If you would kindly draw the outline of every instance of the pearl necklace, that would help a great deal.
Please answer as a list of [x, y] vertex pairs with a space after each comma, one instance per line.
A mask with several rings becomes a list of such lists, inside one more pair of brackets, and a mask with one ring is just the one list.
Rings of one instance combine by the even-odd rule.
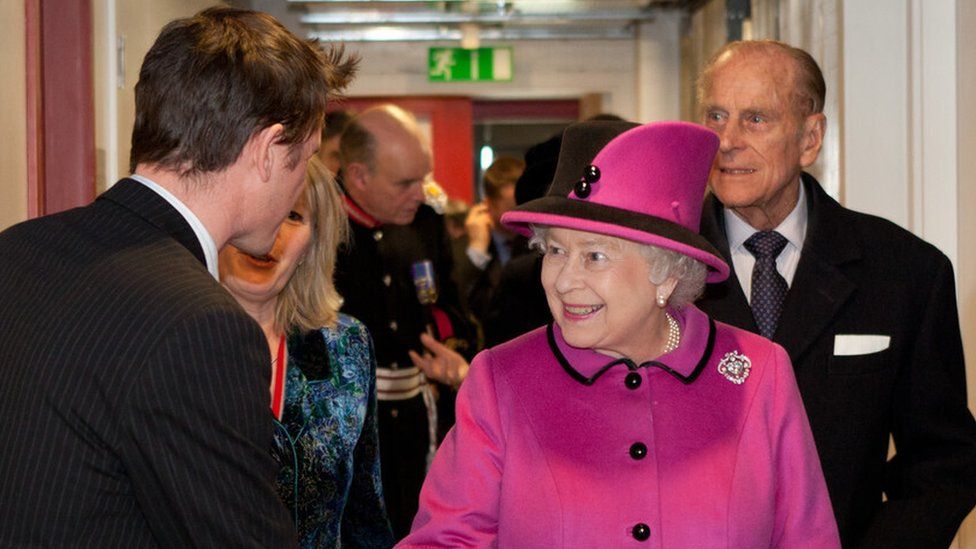
[[674, 350], [679, 346], [681, 337], [681, 331], [680, 326], [676, 320], [667, 312], [665, 312], [668, 325], [668, 334], [666, 343], [663, 350], [662, 354], [667, 354]]

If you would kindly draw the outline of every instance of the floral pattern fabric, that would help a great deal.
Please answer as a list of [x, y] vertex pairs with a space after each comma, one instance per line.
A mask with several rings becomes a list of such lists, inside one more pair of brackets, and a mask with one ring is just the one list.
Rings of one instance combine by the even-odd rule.
[[288, 336], [288, 367], [282, 420], [276, 424], [273, 454], [280, 467], [276, 484], [280, 495], [290, 509], [304, 547], [328, 548], [349, 547], [392, 547], [393, 539], [383, 502], [378, 447], [375, 386], [375, 361], [371, 340], [365, 327], [353, 317], [340, 315], [337, 326], [303, 333], [295, 331]]

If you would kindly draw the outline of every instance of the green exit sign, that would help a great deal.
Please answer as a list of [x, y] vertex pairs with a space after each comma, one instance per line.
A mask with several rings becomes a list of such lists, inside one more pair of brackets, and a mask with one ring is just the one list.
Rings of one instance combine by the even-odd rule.
[[449, 47], [445, 48], [431, 47], [429, 51], [428, 60], [428, 81], [433, 82], [454, 82], [511, 81], [513, 73], [512, 52], [512, 47], [490, 47], [471, 49]]

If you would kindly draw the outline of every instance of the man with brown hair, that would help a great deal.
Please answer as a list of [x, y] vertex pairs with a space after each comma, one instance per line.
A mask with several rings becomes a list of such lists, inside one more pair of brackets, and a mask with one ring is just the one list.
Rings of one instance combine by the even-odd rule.
[[[966, 405], [965, 373], [951, 263], [939, 250], [886, 220], [842, 208], [806, 170], [819, 155], [826, 126], [823, 108], [826, 87], [818, 65], [806, 52], [775, 41], [730, 43], [713, 58], [700, 78], [699, 91], [704, 123], [721, 138], [702, 218], [702, 232], [723, 254], [734, 272], [726, 282], [710, 287], [698, 305], [716, 319], [763, 334], [784, 347], [790, 355], [814, 435], [844, 546], [946, 548], [976, 499], [976, 425]], [[895, 456], [887, 460], [889, 438], [894, 438]]]
[[269, 406], [270, 352], [260, 329], [217, 282], [217, 251], [228, 242], [256, 257], [269, 253], [278, 227], [301, 191], [307, 161], [316, 151], [327, 100], [346, 81], [354, 65], [337, 53], [328, 56], [294, 36], [268, 14], [219, 6], [167, 24], [145, 57], [135, 92], [136, 112], [131, 158], [132, 173], [85, 207], [22, 223], [0, 234], [0, 375], [0, 546], [189, 547], [286, 547], [298, 544], [293, 524], [272, 485], [275, 467], [270, 454], [273, 419]]

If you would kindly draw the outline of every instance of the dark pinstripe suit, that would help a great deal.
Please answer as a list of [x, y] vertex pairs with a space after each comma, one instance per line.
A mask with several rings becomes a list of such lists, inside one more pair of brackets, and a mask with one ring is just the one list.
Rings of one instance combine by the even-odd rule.
[[25, 545], [121, 547], [171, 546], [280, 547], [296, 545], [287, 512], [272, 489], [274, 466], [269, 453], [273, 426], [268, 408], [268, 350], [259, 329], [205, 270], [201, 246], [184, 218], [158, 195], [135, 181], [123, 180], [89, 206], [16, 225], [0, 235], [0, 546]]

